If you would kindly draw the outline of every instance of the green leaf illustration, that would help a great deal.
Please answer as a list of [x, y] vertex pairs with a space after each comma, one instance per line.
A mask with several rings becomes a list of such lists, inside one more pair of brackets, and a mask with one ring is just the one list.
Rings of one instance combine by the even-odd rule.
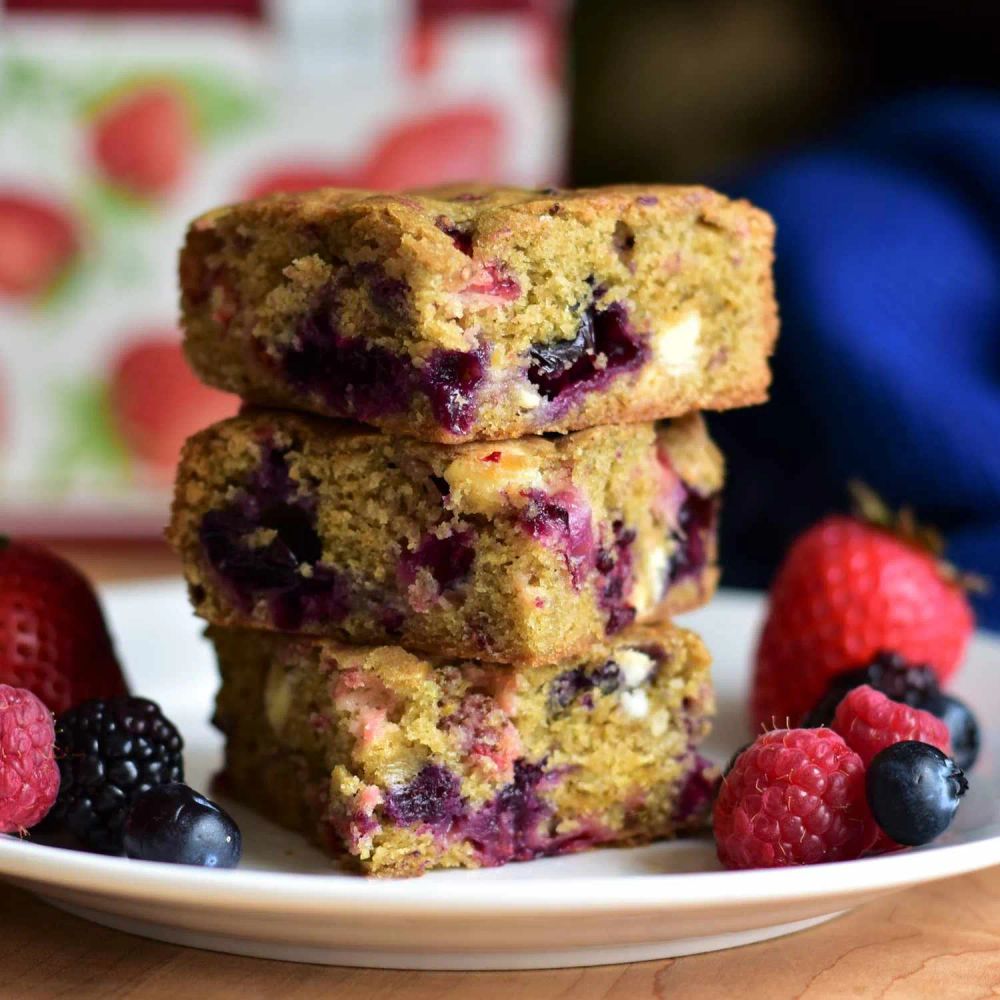
[[133, 221], [145, 219], [158, 208], [155, 202], [135, 196], [123, 188], [95, 179], [84, 188], [81, 195], [81, 204], [86, 214], [97, 220], [107, 219], [113, 221]]
[[178, 74], [178, 78], [187, 91], [193, 101], [197, 130], [207, 139], [212, 140], [218, 136], [242, 127], [261, 115], [261, 102], [256, 96], [217, 74], [194, 70]]
[[62, 434], [43, 466], [46, 473], [55, 486], [66, 487], [81, 473], [99, 471], [119, 479], [130, 466], [129, 457], [114, 425], [107, 385], [102, 380], [94, 378], [71, 383], [62, 383], [56, 387], [55, 403]]

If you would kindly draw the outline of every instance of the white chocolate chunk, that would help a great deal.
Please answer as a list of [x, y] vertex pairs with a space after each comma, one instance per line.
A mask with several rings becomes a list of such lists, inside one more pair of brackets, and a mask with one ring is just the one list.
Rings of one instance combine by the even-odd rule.
[[649, 701], [646, 691], [642, 689], [622, 692], [620, 696], [620, 703], [623, 711], [631, 718], [638, 719], [645, 718], [649, 711]]
[[633, 602], [638, 616], [643, 616], [659, 602], [665, 590], [669, 564], [666, 544], [661, 544], [649, 547], [643, 559], [637, 575], [633, 596]]
[[650, 734], [655, 738], [662, 737], [668, 731], [670, 720], [669, 712], [665, 709], [660, 709], [652, 715], [649, 721], [649, 726]]
[[292, 686], [287, 671], [276, 663], [271, 666], [267, 677], [265, 691], [265, 710], [268, 721], [274, 733], [280, 733], [283, 728], [291, 707], [292, 699]]
[[655, 666], [653, 659], [646, 654], [638, 650], [626, 649], [615, 655], [615, 659], [622, 673], [626, 687], [631, 688], [637, 687], [647, 681]]
[[685, 313], [681, 319], [669, 326], [653, 332], [651, 340], [656, 364], [674, 376], [688, 374], [697, 369], [699, 360], [701, 320], [700, 313], [695, 310]]
[[524, 410], [532, 410], [537, 408], [541, 405], [542, 399], [541, 395], [533, 386], [527, 385], [523, 385], [518, 387], [516, 394], [517, 404]]
[[464, 452], [452, 461], [444, 471], [444, 476], [450, 487], [449, 501], [453, 509], [468, 513], [494, 514], [506, 504], [509, 497], [517, 497], [525, 490], [542, 488], [544, 483], [535, 458], [514, 442], [498, 442], [472, 451]]

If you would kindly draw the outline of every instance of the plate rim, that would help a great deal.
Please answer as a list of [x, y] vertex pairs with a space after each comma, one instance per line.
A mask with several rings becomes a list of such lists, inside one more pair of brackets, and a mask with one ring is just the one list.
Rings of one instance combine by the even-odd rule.
[[[883, 892], [975, 871], [1000, 862], [1000, 834], [974, 842], [833, 864], [779, 869], [550, 878], [543, 875], [526, 879], [491, 882], [484, 892], [484, 882], [456, 878], [444, 892], [429, 892], [425, 879], [379, 880], [340, 871], [334, 879], [326, 875], [281, 872], [208, 870], [90, 854], [85, 852], [31, 843], [6, 835], [0, 839], [0, 875], [63, 888], [119, 897], [150, 899], [151, 891], [160, 903], [202, 903], [210, 908], [237, 906], [258, 910], [289, 909], [316, 910], [346, 905], [353, 912], [390, 906], [401, 912], [449, 917], [568, 911], [592, 914], [624, 909], [699, 909], [709, 906], [799, 902], [861, 893]], [[932, 870], [913, 861], [934, 856], [935, 863]]]
[[[211, 909], [235, 907], [257, 911], [315, 912], [375, 915], [388, 907], [401, 915], [454, 919], [461, 916], [490, 917], [567, 912], [590, 915], [621, 911], [687, 910], [837, 899], [852, 895], [880, 893], [980, 870], [1000, 862], [1000, 830], [989, 837], [877, 857], [817, 866], [743, 871], [675, 872], [551, 877], [540, 871], [531, 877], [486, 882], [465, 878], [461, 872], [438, 873], [431, 890], [426, 879], [378, 880], [338, 870], [334, 874], [243, 870], [210, 870], [98, 855], [35, 843], [9, 835], [0, 836], [0, 877], [27, 881], [40, 890], [46, 886], [113, 897]], [[173, 576], [109, 584], [98, 588], [102, 604], [118, 604], [178, 588], [183, 582]], [[717, 602], [759, 608], [762, 595], [754, 592], [722, 590]], [[1000, 636], [980, 629], [973, 640], [1000, 650]]]

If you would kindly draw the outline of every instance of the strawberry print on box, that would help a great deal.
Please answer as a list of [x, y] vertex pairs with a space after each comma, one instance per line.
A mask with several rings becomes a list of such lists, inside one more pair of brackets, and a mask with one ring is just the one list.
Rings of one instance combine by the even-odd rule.
[[7, 528], [52, 533], [158, 533], [167, 514], [167, 490], [182, 440], [190, 433], [237, 410], [238, 400], [197, 383], [182, 359], [177, 321], [176, 255], [187, 220], [213, 205], [268, 193], [331, 185], [391, 189], [468, 179], [542, 186], [561, 180], [564, 113], [561, 55], [566, 3], [507, 0], [209, 0], [199, 3], [140, 0], [3, 0], [0, 90], [0, 513]]

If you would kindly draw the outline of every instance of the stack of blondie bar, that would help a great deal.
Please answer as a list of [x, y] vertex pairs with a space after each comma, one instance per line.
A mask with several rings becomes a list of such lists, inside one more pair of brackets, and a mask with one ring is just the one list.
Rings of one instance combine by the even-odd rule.
[[670, 616], [708, 601], [716, 582], [716, 521], [724, 467], [697, 411], [755, 404], [765, 399], [777, 322], [771, 274], [773, 227], [765, 213], [700, 187], [659, 187], [532, 191], [459, 187], [402, 195], [332, 190], [272, 197], [213, 211], [192, 223], [180, 260], [187, 355], [201, 378], [246, 400], [244, 412], [193, 437], [182, 458], [169, 536], [182, 558], [194, 608], [208, 622], [223, 676], [215, 720], [226, 736], [225, 790], [376, 875], [414, 875], [432, 867], [480, 867], [609, 844], [642, 842], [698, 827], [708, 810], [715, 771], [697, 751], [714, 710], [707, 652], [697, 636], [672, 624]]

